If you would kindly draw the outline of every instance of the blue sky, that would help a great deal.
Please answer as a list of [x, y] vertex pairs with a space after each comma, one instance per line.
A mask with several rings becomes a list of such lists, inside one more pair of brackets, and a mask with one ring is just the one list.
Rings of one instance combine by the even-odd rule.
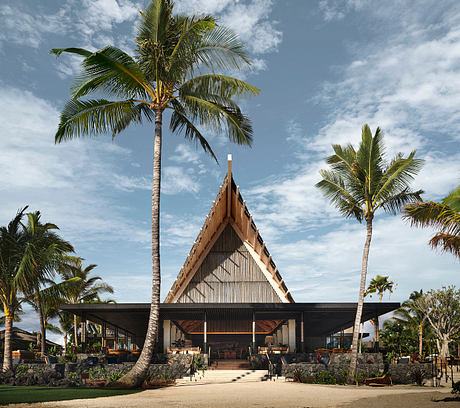
[[[427, 162], [412, 186], [426, 190], [425, 199], [440, 199], [460, 182], [460, 5], [455, 1], [363, 1], [177, 0], [175, 10], [188, 13], [210, 13], [239, 33], [254, 60], [251, 70], [238, 74], [261, 89], [260, 95], [242, 103], [254, 123], [254, 143], [251, 149], [231, 145], [223, 136], [206, 133], [221, 162], [220, 166], [177, 134], [164, 133], [161, 233], [162, 298], [167, 294], [209, 210], [225, 174], [227, 153], [233, 153], [234, 177], [286, 283], [296, 301], [356, 301], [365, 228], [356, 222], [343, 220], [314, 187], [333, 143], [358, 143], [362, 124], [383, 127], [388, 155], [417, 149], [417, 155]], [[74, 46], [98, 49], [110, 44], [132, 53], [138, 9], [143, 9], [148, 1], [123, 0], [3, 1], [0, 8], [0, 225], [5, 225], [22, 205], [43, 212], [43, 219], [58, 224], [63, 237], [71, 241], [85, 261], [98, 264], [97, 273], [115, 288], [115, 298], [120, 302], [147, 302], [150, 297], [150, 233], [153, 127], [147, 126], [130, 128], [113, 142], [109, 136], [54, 145], [53, 138], [73, 75], [78, 71], [79, 58], [66, 56], [57, 59], [47, 53], [50, 48]], [[432, 251], [427, 244], [431, 231], [412, 229], [398, 217], [381, 215], [376, 219], [369, 266], [369, 278], [384, 273], [399, 284], [390, 300], [403, 301], [411, 291], [459, 283], [459, 263], [453, 256]], [[37, 329], [35, 318], [28, 316], [22, 326]]]

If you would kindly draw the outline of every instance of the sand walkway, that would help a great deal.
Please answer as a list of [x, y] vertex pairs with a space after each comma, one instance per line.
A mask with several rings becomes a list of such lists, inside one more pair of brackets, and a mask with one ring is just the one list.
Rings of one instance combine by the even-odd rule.
[[151, 407], [170, 408], [179, 408], [183, 407], [200, 408], [223, 408], [262, 407], [266, 408], [283, 407], [309, 408], [318, 407], [389, 408], [408, 407], [427, 408], [460, 407], [460, 402], [434, 402], [451, 396], [448, 389], [419, 388], [408, 386], [397, 386], [379, 389], [364, 387], [316, 385], [287, 382], [234, 383], [178, 386], [146, 391], [131, 395], [81, 400], [76, 400], [25, 405], [12, 405], [16, 407], [66, 407], [147, 408]]

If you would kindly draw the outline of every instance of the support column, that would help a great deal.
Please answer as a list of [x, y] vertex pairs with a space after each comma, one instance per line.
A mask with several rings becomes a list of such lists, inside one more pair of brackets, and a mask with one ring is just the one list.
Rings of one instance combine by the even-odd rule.
[[[380, 328], [379, 327], [379, 317], [376, 313], [376, 315], [374, 318], [374, 322], [376, 326], [376, 330], [379, 335]], [[379, 343], [378, 339], [374, 339], [374, 352], [378, 353], [379, 351]]]
[[289, 335], [288, 326], [287, 324], [283, 324], [281, 328], [282, 334], [282, 341], [284, 345], [288, 345], [289, 343]]
[[101, 334], [101, 342], [102, 352], [106, 346], [106, 323], [102, 323]]
[[203, 338], [203, 349], [202, 353], [205, 354], [207, 353], [207, 314], [205, 310], [204, 315], [204, 321]]
[[81, 343], [82, 353], [84, 353], [86, 349], [86, 315], [84, 315], [82, 316], [81, 327]]
[[171, 345], [170, 332], [170, 327], [171, 323], [170, 320], [164, 320], [163, 323], [163, 342], [164, 352], [166, 355], [168, 351], [168, 347], [172, 346]]
[[290, 352], [292, 353], [296, 351], [296, 323], [295, 319], [289, 319], [288, 322], [288, 341]]
[[255, 312], [253, 312], [252, 317], [252, 344], [253, 352], [255, 353], [257, 352], [256, 341], [256, 321]]
[[302, 310], [301, 315], [301, 325], [300, 329], [301, 333], [301, 352], [305, 352], [304, 332], [304, 313]]

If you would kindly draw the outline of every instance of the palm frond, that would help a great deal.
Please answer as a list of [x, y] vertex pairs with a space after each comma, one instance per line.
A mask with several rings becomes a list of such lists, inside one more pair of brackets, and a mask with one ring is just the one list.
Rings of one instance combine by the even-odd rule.
[[423, 190], [419, 190], [415, 192], [412, 192], [407, 188], [402, 191], [401, 193], [395, 194], [384, 200], [379, 203], [375, 208], [376, 210], [380, 207], [386, 212], [395, 215], [401, 211], [403, 207], [409, 203], [413, 202], [417, 200], [421, 200], [421, 196], [424, 192]]
[[430, 239], [429, 244], [435, 249], [440, 249], [444, 252], [449, 252], [456, 256], [456, 257], [460, 259], [460, 236], [451, 234], [443, 233], [437, 233]]
[[66, 104], [61, 114], [60, 123], [55, 138], [55, 142], [57, 143], [77, 137], [88, 136], [94, 136], [100, 133], [112, 133], [116, 132], [117, 126], [129, 112], [133, 110], [135, 105], [134, 100], [118, 101], [109, 101], [102, 98], [97, 100], [89, 100], [85, 101], [71, 100]]
[[114, 96], [125, 99], [139, 97], [145, 98], [154, 93], [149, 85], [143, 72], [133, 58], [118, 48], [109, 46], [95, 52], [83, 59], [82, 64], [82, 71], [77, 75], [71, 88], [71, 96], [74, 100], [100, 89]]
[[[232, 142], [250, 146], [252, 142], [252, 126], [248, 117], [243, 114], [236, 105], [227, 100], [229, 106], [224, 106], [217, 102], [203, 99], [198, 96], [188, 94], [181, 97], [181, 101], [184, 107], [192, 121], [198, 121], [201, 125], [211, 127], [214, 131], [219, 132], [226, 129], [229, 138]], [[214, 100], [218, 100], [218, 96], [215, 96]]]
[[118, 121], [112, 129], [112, 139], [118, 134], [128, 127], [132, 123], [138, 124], [142, 124], [142, 118], [145, 117], [149, 122], [153, 122], [155, 118], [154, 112], [144, 103], [139, 103], [133, 106], [132, 110], [123, 111]]
[[212, 156], [216, 162], [218, 162], [217, 158], [209, 144], [206, 139], [201, 133], [187, 117], [185, 111], [185, 110], [178, 100], [171, 102], [174, 110], [171, 116], [170, 128], [173, 133], [177, 131], [184, 131], [185, 138], [200, 144], [204, 151]]

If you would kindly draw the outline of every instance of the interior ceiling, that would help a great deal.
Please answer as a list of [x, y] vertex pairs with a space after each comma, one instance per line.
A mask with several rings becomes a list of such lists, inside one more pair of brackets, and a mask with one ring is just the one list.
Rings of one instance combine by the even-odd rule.
[[[252, 320], [207, 320], [207, 334], [211, 335], [214, 334], [252, 334]], [[204, 320], [178, 320], [173, 322], [186, 334], [204, 334]], [[264, 334], [266, 335], [272, 333], [282, 322], [282, 320], [256, 320], [255, 331], [256, 329], [256, 334]]]

